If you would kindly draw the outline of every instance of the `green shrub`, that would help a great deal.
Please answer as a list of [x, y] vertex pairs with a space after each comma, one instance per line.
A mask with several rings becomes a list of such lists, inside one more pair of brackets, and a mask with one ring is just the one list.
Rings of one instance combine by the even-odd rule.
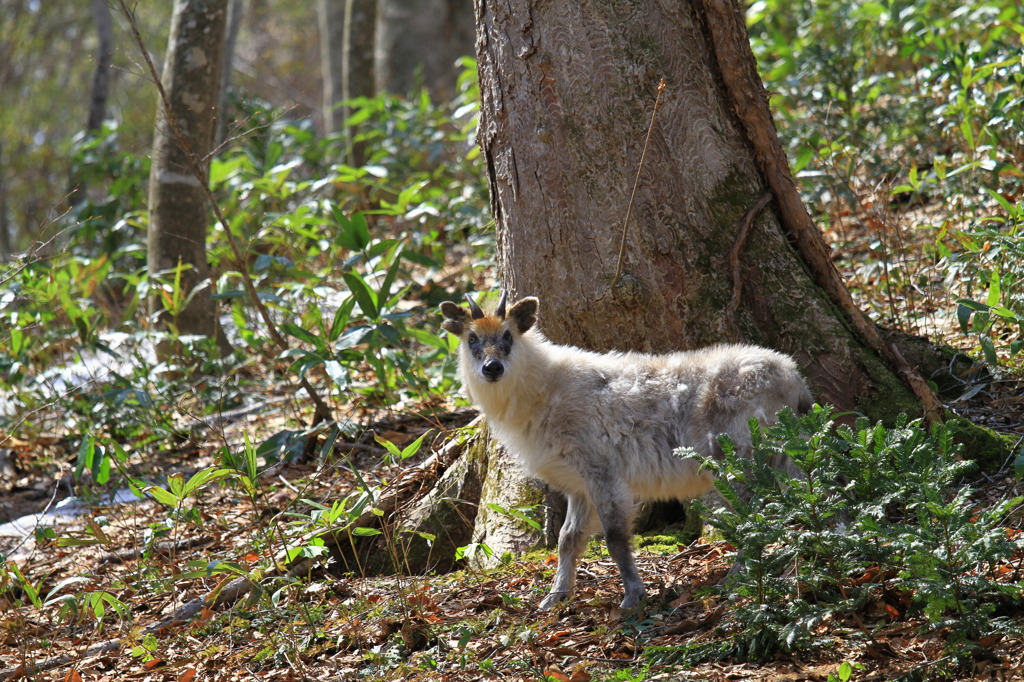
[[810, 209], [834, 245], [850, 286], [868, 312], [906, 330], [931, 334], [949, 324], [957, 311], [965, 335], [991, 365], [1018, 354], [1022, 347], [1024, 259], [1020, 250], [1021, 201], [1024, 178], [1024, 71], [1019, 4], [1013, 0], [989, 0], [964, 4], [947, 0], [868, 0], [789, 3], [778, 0], [755, 0], [747, 10], [751, 39], [791, 163]]
[[[1024, 544], [1006, 525], [1008, 515], [1024, 498], [1009, 499], [987, 506], [973, 500], [974, 490], [963, 483], [974, 464], [959, 460], [950, 431], [940, 424], [929, 429], [902, 416], [891, 430], [859, 418], [854, 427], [834, 424], [830, 409], [818, 407], [801, 419], [783, 411], [778, 423], [764, 430], [754, 424], [752, 458], [741, 458], [726, 440], [724, 459], [704, 462], [717, 476], [716, 486], [730, 506], [704, 510], [710, 523], [736, 548], [740, 569], [731, 573], [724, 588], [736, 605], [723, 623], [723, 639], [675, 652], [690, 660], [722, 657], [757, 660], [830, 642], [833, 628], [850, 629], [868, 640], [879, 623], [868, 606], [893, 602], [906, 611], [899, 615], [942, 637], [955, 661], [981, 650], [981, 639], [1022, 629], [1006, 615], [1024, 587], [1020, 582], [1005, 582], [1009, 559], [1019, 561]], [[770, 457], [785, 452], [801, 475], [792, 478], [766, 465]]]

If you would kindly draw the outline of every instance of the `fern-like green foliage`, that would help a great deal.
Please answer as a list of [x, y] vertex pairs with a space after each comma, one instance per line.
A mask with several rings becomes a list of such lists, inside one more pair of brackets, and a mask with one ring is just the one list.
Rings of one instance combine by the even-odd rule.
[[[1011, 558], [1019, 562], [1023, 544], [1004, 526], [1011, 511], [1021, 505], [1020, 497], [981, 509], [965, 479], [973, 464], [958, 459], [958, 450], [945, 426], [931, 428], [902, 416], [892, 429], [859, 418], [854, 427], [836, 424], [830, 409], [818, 406], [803, 418], [783, 411], [778, 423], [765, 429], [752, 422], [752, 452], [742, 457], [728, 440], [723, 440], [724, 458], [704, 460], [717, 477], [716, 486], [729, 505], [702, 509], [707, 519], [737, 550], [738, 565], [725, 582], [725, 591], [736, 605], [722, 627], [726, 637], [709, 644], [672, 652], [670, 658], [694, 661], [711, 658], [758, 659], [827, 643], [838, 628], [870, 640], [874, 629], [887, 623], [868, 607], [889, 600], [905, 606], [900, 615], [945, 638], [953, 660], [963, 660], [988, 636], [1022, 629], [1008, 617], [1022, 593], [1022, 583], [1003, 580]], [[772, 455], [786, 453], [798, 474], [793, 476], [767, 466]], [[664, 660], [671, 652], [661, 649], [651, 654]]]

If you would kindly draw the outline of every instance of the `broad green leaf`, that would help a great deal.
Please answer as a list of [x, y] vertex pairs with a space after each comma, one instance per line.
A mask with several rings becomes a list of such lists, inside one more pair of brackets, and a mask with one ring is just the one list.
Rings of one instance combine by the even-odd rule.
[[181, 499], [167, 490], [156, 486], [148, 486], [142, 490], [144, 493], [148, 494], [161, 504], [170, 507], [177, 507]]
[[290, 335], [312, 345], [319, 350], [324, 349], [324, 343], [322, 339], [311, 332], [292, 323], [286, 323], [281, 326], [284, 331]]
[[48, 593], [43, 605], [48, 605], [58, 598], [60, 594], [65, 588], [70, 586], [91, 583], [93, 579], [83, 576], [72, 576], [64, 579], [58, 582]]
[[409, 458], [416, 454], [419, 450], [425, 437], [431, 433], [431, 431], [427, 431], [401, 451], [400, 458], [404, 460]]
[[403, 245], [400, 241], [395, 247], [390, 256], [393, 260], [380, 287], [377, 298], [379, 304], [386, 301], [390, 298], [390, 292], [398, 273], [402, 262], [401, 255], [403, 249]]
[[973, 150], [976, 146], [974, 134], [970, 119], [965, 117], [960, 124], [960, 129], [969, 148]]
[[253, 453], [253, 461], [259, 456], [264, 457], [268, 464], [280, 461], [288, 461], [300, 458], [305, 451], [307, 439], [306, 432], [301, 430], [282, 430], [262, 442]]
[[352, 311], [355, 305], [355, 298], [350, 296], [339, 307], [334, 316], [328, 338], [330, 342], [336, 341], [341, 334], [345, 331], [350, 321]]
[[87, 468], [92, 470], [94, 456], [96, 447], [92, 435], [86, 434], [83, 438], [78, 451], [74, 477], [79, 480]]
[[980, 335], [979, 340], [981, 346], [986, 360], [990, 365], [998, 365], [998, 357], [993, 343], [990, 337], [986, 335]]
[[215, 481], [228, 477], [235, 474], [232, 470], [220, 468], [209, 468], [200, 471], [193, 475], [185, 484], [182, 492], [183, 496], [187, 496]]
[[360, 212], [353, 213], [351, 217], [346, 217], [336, 205], [332, 211], [341, 228], [337, 240], [338, 244], [350, 251], [363, 251], [369, 245], [371, 238], [365, 216]]
[[324, 369], [328, 375], [334, 382], [338, 388], [343, 390], [347, 388], [349, 383], [349, 370], [339, 362], [335, 360], [329, 360], [324, 362]]
[[376, 319], [379, 313], [377, 296], [373, 290], [361, 276], [354, 272], [347, 272], [342, 275], [351, 292], [364, 315], [372, 319]]
[[395, 444], [388, 440], [382, 438], [374, 432], [374, 438], [377, 443], [382, 446], [391, 454], [395, 457], [401, 459], [402, 452]]
[[1022, 210], [1009, 202], [1001, 193], [988, 188], [984, 188], [984, 191], [990, 195], [1007, 213], [1008, 215], [1012, 216]]
[[998, 305], [1001, 297], [1000, 275], [997, 270], [993, 270], [990, 277], [988, 292], [986, 303], [990, 308]]

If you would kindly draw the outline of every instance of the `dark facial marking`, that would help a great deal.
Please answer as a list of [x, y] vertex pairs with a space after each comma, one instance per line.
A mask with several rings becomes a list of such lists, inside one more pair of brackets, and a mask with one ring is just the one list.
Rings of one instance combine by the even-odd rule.
[[466, 338], [466, 342], [473, 357], [477, 360], [482, 360], [486, 353], [503, 357], [508, 357], [511, 351], [513, 343], [513, 336], [508, 329], [499, 335], [497, 333], [480, 336], [474, 332], [470, 332]]
[[483, 345], [480, 338], [477, 334], [470, 332], [467, 337], [466, 341], [473, 357], [478, 360], [482, 359], [483, 355]]

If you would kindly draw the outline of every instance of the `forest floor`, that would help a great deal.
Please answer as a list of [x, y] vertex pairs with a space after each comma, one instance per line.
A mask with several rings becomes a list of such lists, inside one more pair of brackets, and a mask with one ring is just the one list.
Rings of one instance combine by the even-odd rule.
[[[197, 610], [193, 616], [169, 622], [167, 617], [225, 587], [238, 573], [204, 575], [211, 561], [233, 562], [243, 573], [269, 554], [268, 525], [287, 523], [287, 509], [310, 509], [300, 501], [342, 499], [364, 484], [394, 480], [402, 467], [380, 464], [382, 453], [365, 444], [355, 449], [356, 460], [281, 465], [261, 475], [264, 494], [255, 504], [235, 488], [212, 487], [187, 505], [193, 523], [167, 526], [168, 508], [148, 498], [110, 507], [94, 500], [80, 517], [44, 522], [55, 530], [57, 540], [29, 536], [11, 558], [43, 597], [52, 590], [63, 596], [43, 610], [12, 599], [17, 590], [0, 593], [0, 679], [67, 680], [400, 680], [680, 680], [840, 680], [842, 663], [853, 664], [856, 680], [929, 679], [944, 668], [945, 644], [940, 632], [927, 629], [895, 598], [866, 605], [853, 621], [823, 625], [825, 645], [758, 663], [715, 662], [684, 670], [672, 663], [673, 648], [722, 636], [715, 628], [729, 606], [707, 589], [724, 577], [734, 557], [729, 545], [704, 538], [688, 545], [675, 545], [671, 536], [639, 540], [638, 563], [651, 598], [638, 612], [623, 613], [616, 607], [622, 592], [617, 570], [597, 540], [579, 569], [580, 582], [572, 600], [548, 613], [535, 608], [551, 581], [556, 558], [544, 551], [489, 572], [465, 570], [445, 575], [395, 577], [313, 574], [289, 581], [263, 574], [262, 586], [228, 607]], [[54, 504], [70, 475], [59, 438], [10, 443], [14, 477], [6, 479], [3, 511], [8, 518]], [[984, 641], [992, 654], [978, 657], [961, 679], [1018, 679], [1024, 676], [1024, 640]], [[186, 477], [213, 465], [218, 441], [188, 446], [162, 456], [159, 471], [137, 472], [155, 480], [180, 472]], [[438, 420], [382, 415], [374, 420], [375, 431], [401, 447], [438, 425]], [[220, 437], [236, 442], [243, 434], [273, 433], [290, 421], [286, 412], [273, 410], [244, 417], [225, 427]], [[973, 404], [977, 421], [1024, 422], [1009, 387]], [[981, 481], [983, 495], [997, 500], [1021, 492], [1021, 484], [1006, 470]], [[107, 603], [101, 623], [87, 598], [109, 592], [126, 611]], [[469, 421], [465, 409], [446, 428]]]

